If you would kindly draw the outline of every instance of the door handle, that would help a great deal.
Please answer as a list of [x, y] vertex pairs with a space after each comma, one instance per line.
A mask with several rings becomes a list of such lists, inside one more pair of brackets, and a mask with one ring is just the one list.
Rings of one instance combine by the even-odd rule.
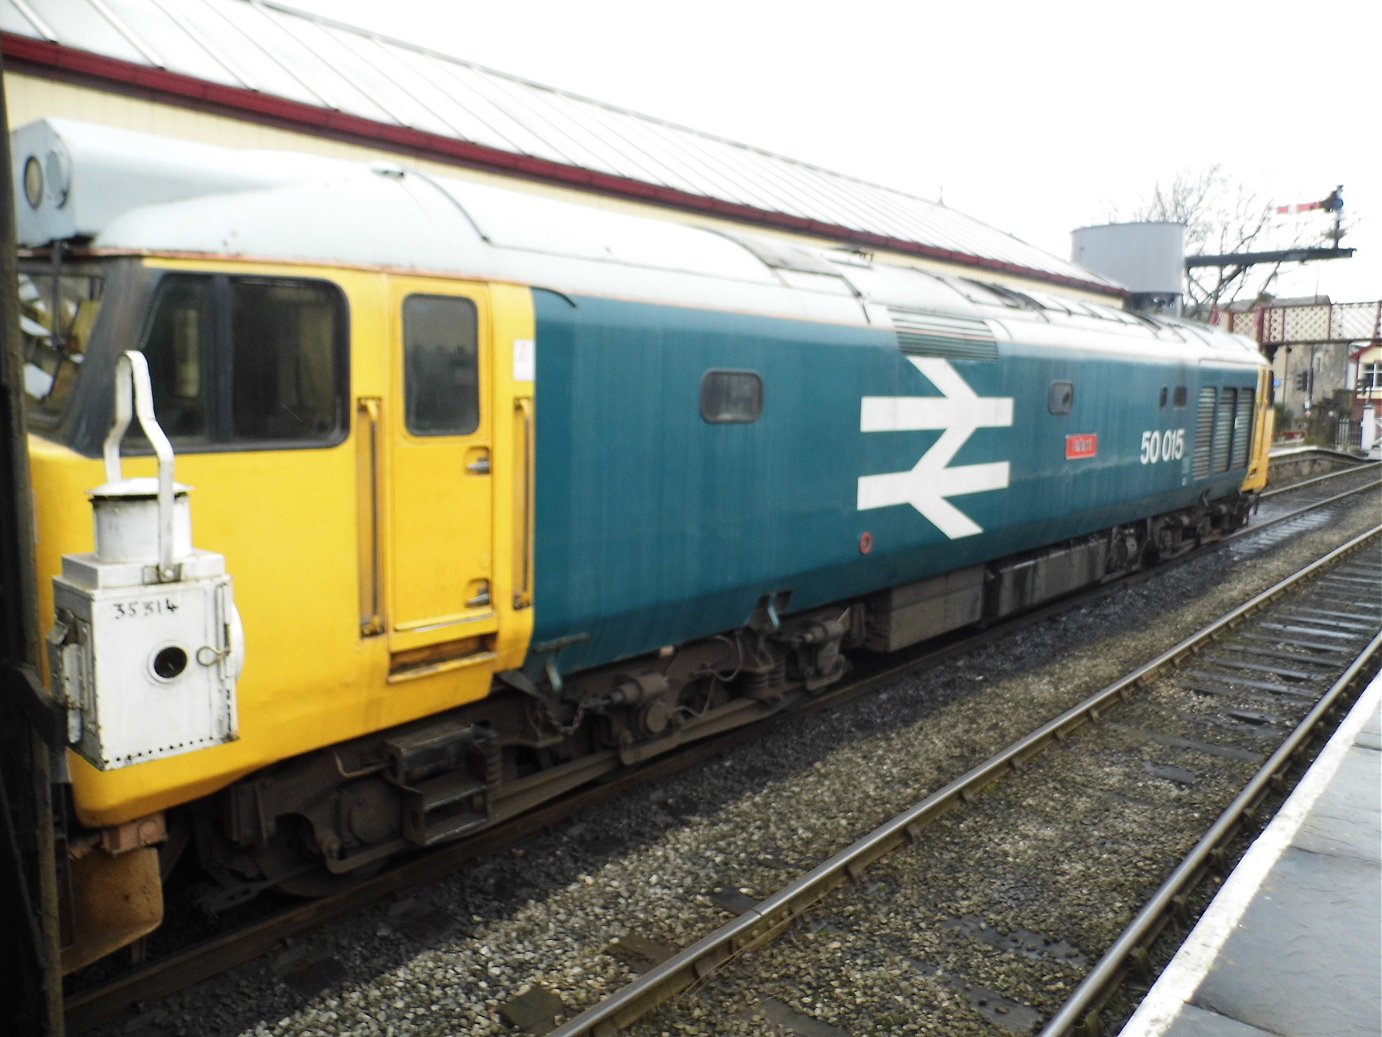
[[385, 628], [382, 599], [382, 562], [380, 546], [380, 534], [382, 499], [381, 472], [380, 413], [381, 400], [365, 397], [356, 400], [356, 412], [358, 505], [357, 522], [359, 581], [359, 628], [362, 636], [373, 636], [383, 633]]
[[529, 398], [516, 398], [515, 402], [516, 436], [523, 444], [517, 455], [523, 469], [515, 473], [516, 488], [519, 494], [517, 521], [517, 546], [519, 577], [513, 601], [514, 609], [531, 607], [533, 589], [532, 565], [534, 505], [534, 426], [533, 401]]

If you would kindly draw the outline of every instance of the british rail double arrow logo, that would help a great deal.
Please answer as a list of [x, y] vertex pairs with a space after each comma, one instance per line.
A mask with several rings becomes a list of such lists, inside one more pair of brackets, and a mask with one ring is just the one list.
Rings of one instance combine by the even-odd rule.
[[908, 504], [953, 540], [981, 533], [983, 529], [948, 500], [952, 497], [1007, 488], [1011, 469], [1008, 462], [953, 466], [949, 464], [977, 428], [1011, 427], [1013, 420], [1012, 397], [979, 397], [944, 358], [908, 357], [913, 366], [941, 392], [941, 397], [864, 397], [861, 401], [861, 432], [891, 432], [941, 429], [943, 433], [911, 470], [860, 477], [858, 481], [858, 511]]

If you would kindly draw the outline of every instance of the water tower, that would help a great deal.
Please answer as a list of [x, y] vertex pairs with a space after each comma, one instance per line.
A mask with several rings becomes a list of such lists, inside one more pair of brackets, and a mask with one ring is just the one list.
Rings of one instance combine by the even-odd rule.
[[1085, 268], [1117, 282], [1130, 290], [1129, 308], [1144, 312], [1179, 315], [1184, 285], [1185, 260], [1184, 251], [1184, 224], [1172, 222], [1136, 222], [1108, 224], [1081, 228], [1072, 231], [1072, 260]]

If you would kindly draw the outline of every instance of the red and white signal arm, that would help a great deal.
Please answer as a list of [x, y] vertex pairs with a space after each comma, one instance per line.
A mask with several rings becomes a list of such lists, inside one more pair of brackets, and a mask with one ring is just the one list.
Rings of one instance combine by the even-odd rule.
[[1071, 460], [1092, 458], [1098, 455], [1098, 436], [1094, 433], [1066, 435], [1066, 459]]

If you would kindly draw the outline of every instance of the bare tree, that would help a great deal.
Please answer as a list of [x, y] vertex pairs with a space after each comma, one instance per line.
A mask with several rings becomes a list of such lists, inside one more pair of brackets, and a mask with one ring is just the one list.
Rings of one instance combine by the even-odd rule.
[[[1275, 218], [1278, 212], [1273, 202], [1226, 173], [1219, 165], [1215, 164], [1178, 173], [1169, 183], [1157, 182], [1150, 197], [1129, 216], [1134, 220], [1178, 222], [1184, 224], [1186, 256], [1233, 256], [1268, 250], [1284, 250], [1311, 244], [1338, 246], [1337, 236], [1343, 233], [1336, 220], [1330, 232], [1305, 233], [1307, 225], [1296, 221], [1285, 224]], [[1188, 315], [1204, 317], [1239, 300], [1264, 301], [1272, 298], [1271, 288], [1285, 265], [1284, 261], [1257, 263], [1248, 262], [1196, 267], [1187, 272], [1184, 308]]]
[[[1271, 223], [1272, 208], [1265, 199], [1230, 177], [1216, 164], [1196, 170], [1181, 170], [1169, 183], [1157, 182], [1149, 199], [1133, 212], [1134, 220], [1178, 222], [1185, 226], [1185, 247], [1187, 256], [1247, 253], [1264, 237]], [[1263, 297], [1279, 269], [1279, 263], [1266, 272], [1252, 270], [1251, 266], [1235, 265], [1196, 268], [1187, 274], [1185, 309], [1188, 314], [1203, 316], [1216, 307], [1223, 307], [1249, 292], [1254, 299]]]

